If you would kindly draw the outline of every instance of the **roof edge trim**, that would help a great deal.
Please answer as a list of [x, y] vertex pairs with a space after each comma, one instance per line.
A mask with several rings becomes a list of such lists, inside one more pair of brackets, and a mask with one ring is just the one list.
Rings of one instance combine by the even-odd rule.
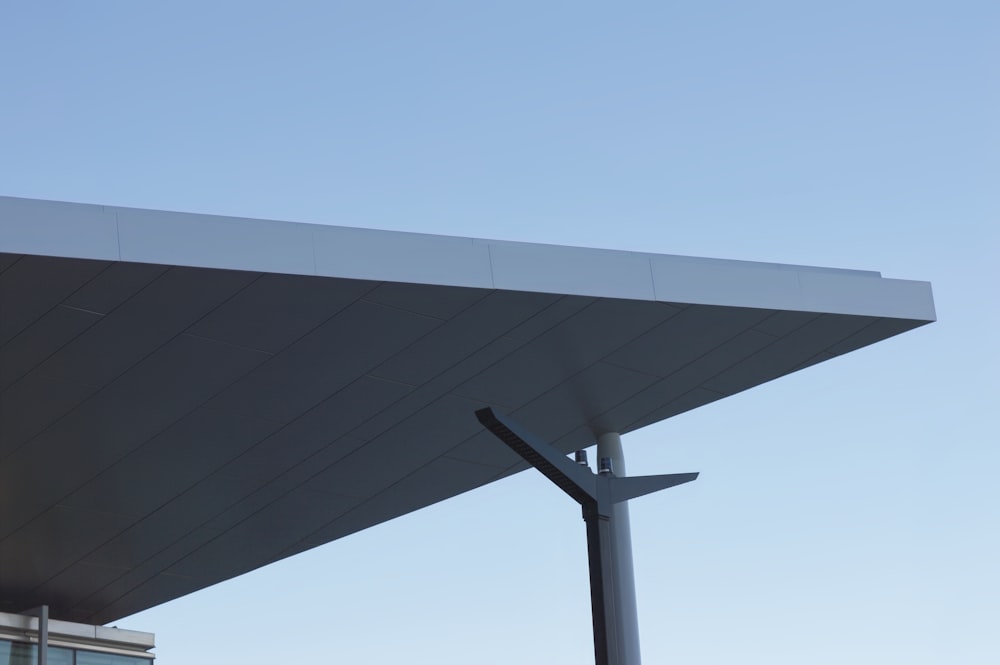
[[726, 306], [825, 312], [935, 321], [933, 298], [929, 283], [884, 278], [877, 272], [680, 256], [503, 241], [391, 231], [5, 197], [0, 197], [0, 251], [11, 253], [357, 279]]

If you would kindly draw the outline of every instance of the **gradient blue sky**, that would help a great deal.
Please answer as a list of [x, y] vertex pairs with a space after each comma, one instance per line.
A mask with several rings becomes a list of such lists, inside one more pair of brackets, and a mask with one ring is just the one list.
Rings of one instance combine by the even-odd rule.
[[[643, 653], [646, 663], [994, 665], [1000, 661], [1000, 437], [997, 433], [1000, 241], [1000, 6], [994, 1], [686, 2], [143, 2], [9, 0], [0, 5], [0, 194], [621, 249], [881, 270], [885, 276], [933, 281], [940, 322], [630, 435], [625, 441], [630, 473], [702, 471], [699, 482], [632, 503]], [[584, 532], [577, 508], [537, 474], [525, 473], [122, 621], [119, 626], [156, 631], [161, 664], [290, 662], [579, 663], [592, 659]]]

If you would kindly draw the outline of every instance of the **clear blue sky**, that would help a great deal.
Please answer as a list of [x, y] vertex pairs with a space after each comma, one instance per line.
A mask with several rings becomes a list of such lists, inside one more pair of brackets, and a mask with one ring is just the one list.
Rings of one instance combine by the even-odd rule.
[[[632, 503], [643, 654], [646, 663], [994, 665], [1000, 661], [1000, 435], [997, 427], [1000, 246], [1000, 2], [990, 1], [680, 2], [37, 2], [11, 0], [0, 6], [0, 194], [564, 244], [880, 270], [887, 276], [933, 281], [940, 322], [630, 435], [625, 441], [630, 473], [702, 471], [699, 482]], [[122, 621], [118, 625], [157, 632], [159, 663], [170, 664], [309, 662], [400, 663], [586, 663], [592, 659], [584, 533], [577, 508], [538, 475], [526, 473]]]

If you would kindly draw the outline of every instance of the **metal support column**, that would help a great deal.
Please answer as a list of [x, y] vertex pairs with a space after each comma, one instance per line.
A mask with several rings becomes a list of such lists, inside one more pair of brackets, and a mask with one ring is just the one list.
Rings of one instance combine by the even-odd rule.
[[38, 660], [38, 665], [47, 665], [48, 657], [48, 637], [49, 609], [48, 605], [42, 605], [40, 609], [39, 618], [39, 637]]
[[25, 615], [38, 617], [38, 634], [37, 665], [47, 665], [48, 659], [48, 640], [49, 618], [49, 609], [48, 605], [43, 605], [23, 612]]
[[[614, 586], [616, 593], [616, 615], [620, 637], [624, 665], [641, 665], [637, 608], [628, 502], [624, 501], [613, 505], [613, 519], [610, 526], [614, 564], [613, 568]], [[627, 475], [620, 434], [613, 432], [609, 432], [599, 436], [597, 440], [597, 457], [599, 462], [606, 459], [611, 461], [611, 471], [615, 477], [623, 477]]]
[[[580, 504], [586, 522], [596, 665], [630, 665], [625, 644], [628, 632], [622, 626], [622, 597], [616, 581], [618, 552], [615, 546], [615, 507], [633, 498], [695, 480], [698, 473], [674, 474], [617, 478], [611, 473], [594, 474], [589, 469], [571, 461], [551, 445], [537, 438], [509, 419], [488, 408], [476, 411], [477, 418], [488, 430]], [[636, 628], [636, 650], [639, 641]], [[631, 559], [629, 546], [629, 570]]]

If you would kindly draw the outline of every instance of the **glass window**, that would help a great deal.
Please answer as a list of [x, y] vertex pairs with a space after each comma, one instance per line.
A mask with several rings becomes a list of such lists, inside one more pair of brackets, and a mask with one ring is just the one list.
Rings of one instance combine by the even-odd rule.
[[73, 649], [49, 646], [48, 651], [48, 665], [73, 665]]
[[[76, 655], [76, 665], [151, 665], [153, 659], [113, 654], [77, 650]], [[0, 665], [5, 665], [1, 659]]]
[[37, 661], [35, 646], [29, 644], [19, 643], [15, 643], [4, 640], [0, 640], [0, 665], [34, 665]]
[[[13, 642], [0, 639], [0, 665], [37, 665], [37, 646], [32, 644]], [[53, 665], [73, 665], [73, 653], [71, 649], [50, 646], [48, 650], [48, 664]], [[148, 662], [143, 664], [148, 665]]]

